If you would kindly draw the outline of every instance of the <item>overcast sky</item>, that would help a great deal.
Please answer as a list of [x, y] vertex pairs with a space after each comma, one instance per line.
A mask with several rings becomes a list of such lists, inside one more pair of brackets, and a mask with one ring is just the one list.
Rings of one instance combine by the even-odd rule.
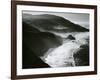
[[54, 15], [61, 16], [69, 20], [74, 23], [78, 24], [84, 27], [89, 29], [89, 14], [81, 13], [75, 13], [61, 12], [47, 12], [33, 11], [23, 11], [22, 13], [32, 14], [33, 15], [46, 14], [50, 14]]

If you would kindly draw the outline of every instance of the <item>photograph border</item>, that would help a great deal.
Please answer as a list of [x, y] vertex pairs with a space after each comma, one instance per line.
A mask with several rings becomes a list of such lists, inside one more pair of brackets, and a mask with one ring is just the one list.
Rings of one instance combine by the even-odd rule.
[[[11, 79], [13, 80], [18, 79], [22, 79], [37, 78], [41, 78], [50, 77], [54, 77], [69, 76], [73, 76], [84, 75], [88, 75], [97, 74], [97, 6], [95, 5], [87, 5], [73, 4], [57, 3], [42, 2], [26, 1], [11, 1]], [[94, 28], [95, 26], [94, 31], [94, 71], [77, 72], [63, 73], [54, 73], [50, 74], [52, 73], [48, 74], [37, 74], [31, 75], [33, 74], [29, 75], [17, 75], [17, 5], [26, 5], [37, 6], [41, 6], [54, 7], [69, 8], [73, 8], [88, 9], [93, 9], [94, 11]]]

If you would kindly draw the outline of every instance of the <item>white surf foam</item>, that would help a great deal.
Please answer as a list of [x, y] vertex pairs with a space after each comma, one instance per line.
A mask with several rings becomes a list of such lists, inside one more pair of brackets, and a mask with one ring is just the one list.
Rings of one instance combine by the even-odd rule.
[[75, 38], [75, 40], [65, 40], [62, 45], [54, 49], [49, 49], [43, 57], [43, 59], [45, 62], [46, 63], [50, 65], [52, 67], [62, 67], [75, 66], [75, 63], [73, 55], [75, 52], [79, 50], [81, 45], [88, 44], [87, 40], [89, 37], [89, 32], [80, 32], [82, 33], [77, 32], [75, 33], [69, 33], [72, 34]]

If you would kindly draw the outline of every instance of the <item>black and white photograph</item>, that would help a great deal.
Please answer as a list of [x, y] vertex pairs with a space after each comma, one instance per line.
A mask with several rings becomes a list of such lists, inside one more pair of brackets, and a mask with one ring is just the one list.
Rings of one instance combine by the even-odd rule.
[[48, 12], [24, 11], [23, 9], [22, 14], [22, 21], [23, 39], [23, 43], [22, 48], [23, 46], [23, 53], [22, 57], [23, 61], [23, 69], [27, 68], [50, 68], [63, 67], [67, 67], [84, 66], [89, 66], [89, 44], [90, 40], [89, 35], [89, 31], [90, 27], [89, 22], [89, 14], [83, 13], [75, 13], [61, 12], [55, 13], [57, 12]]
[[70, 4], [53, 3], [33, 2], [27, 1], [29, 2], [19, 1], [14, 1], [16, 2], [12, 2], [12, 25], [11, 29], [12, 33], [12, 39], [11, 37], [12, 43], [11, 42], [12, 47], [11, 51], [12, 50], [11, 54], [12, 54], [11, 58], [12, 76], [13, 79], [20, 79], [39, 78], [54, 77], [67, 76], [88, 75], [97, 74], [97, 7], [92, 5], [88, 5]]

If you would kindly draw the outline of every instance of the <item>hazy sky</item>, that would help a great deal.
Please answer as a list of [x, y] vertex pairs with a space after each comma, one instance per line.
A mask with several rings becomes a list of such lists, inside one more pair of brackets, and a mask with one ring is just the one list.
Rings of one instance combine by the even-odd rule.
[[23, 13], [26, 13], [34, 15], [45, 14], [50, 14], [60, 16], [65, 18], [69, 20], [74, 23], [78, 24], [89, 29], [89, 14], [81, 13], [75, 13], [61, 12], [47, 12], [33, 11], [23, 11]]

